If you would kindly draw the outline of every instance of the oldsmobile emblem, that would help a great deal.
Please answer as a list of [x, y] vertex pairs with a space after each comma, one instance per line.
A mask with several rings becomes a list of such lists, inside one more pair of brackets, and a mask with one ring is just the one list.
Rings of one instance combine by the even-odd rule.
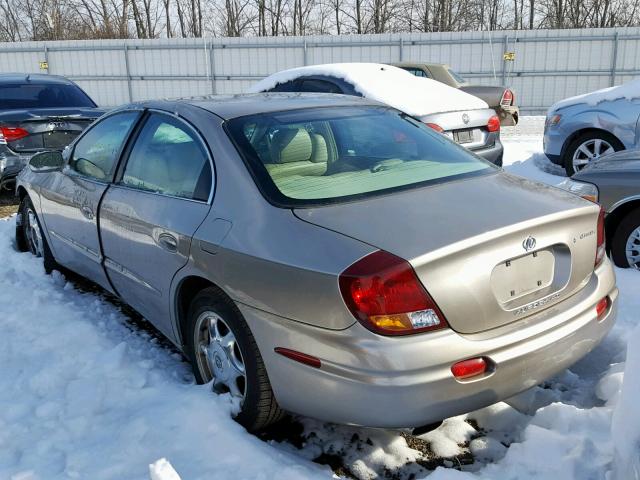
[[470, 122], [470, 118], [468, 114], [466, 113], [465, 112], [462, 116], [462, 121], [463, 119], [464, 124], [468, 124]]
[[536, 247], [536, 240], [533, 236], [528, 236], [522, 243], [522, 245], [525, 250], [525, 251], [529, 251]]
[[49, 122], [48, 127], [48, 129], [53, 131], [54, 130], [61, 129], [67, 126], [65, 122]]

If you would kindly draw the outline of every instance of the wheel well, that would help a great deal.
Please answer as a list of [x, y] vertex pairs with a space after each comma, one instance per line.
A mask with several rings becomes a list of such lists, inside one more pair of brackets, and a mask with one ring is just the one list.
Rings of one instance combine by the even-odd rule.
[[640, 199], [630, 201], [619, 206], [614, 211], [607, 215], [605, 223], [606, 240], [608, 245], [609, 245], [618, 226], [625, 216], [632, 211], [640, 207]]
[[177, 318], [180, 335], [181, 336], [180, 341], [181, 345], [184, 345], [184, 330], [190, 304], [198, 293], [207, 288], [212, 287], [220, 291], [221, 294], [226, 295], [223, 290], [212, 282], [202, 277], [196, 276], [191, 276], [183, 279], [178, 287], [176, 294], [176, 302]]
[[591, 127], [578, 130], [572, 133], [565, 141], [563, 145], [562, 152], [562, 157], [564, 158], [567, 149], [576, 138], [586, 133], [598, 133], [606, 135], [611, 137], [617, 141], [620, 145], [624, 146], [623, 142], [610, 132], [602, 129]]
[[27, 194], [27, 193], [26, 189], [22, 186], [19, 186], [16, 192], [19, 198], [21, 202]]

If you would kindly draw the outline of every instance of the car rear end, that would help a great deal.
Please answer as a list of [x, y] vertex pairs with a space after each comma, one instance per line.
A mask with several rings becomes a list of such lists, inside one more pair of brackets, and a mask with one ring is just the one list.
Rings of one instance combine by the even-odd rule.
[[48, 150], [62, 150], [91, 123], [105, 111], [96, 107], [92, 100], [74, 84], [61, 79], [55, 78], [50, 82], [29, 76], [14, 76], [4, 77], [0, 76], [0, 187], [11, 187], [17, 175], [35, 153]]
[[445, 135], [455, 142], [498, 166], [502, 166], [503, 152], [503, 146], [500, 140], [500, 120], [493, 109], [475, 109], [477, 110], [443, 112], [420, 117], [420, 120], [435, 130]]
[[[331, 287], [303, 288], [293, 283], [287, 293], [292, 303], [307, 305], [306, 318], [295, 319], [297, 314], [244, 304], [239, 306], [255, 335], [269, 373], [270, 383], [282, 408], [328, 421], [379, 427], [418, 427], [492, 404], [538, 384], [576, 362], [599, 344], [615, 321], [618, 295], [612, 264], [605, 255], [604, 213], [597, 205], [560, 190], [500, 172], [441, 139], [413, 119], [377, 109], [344, 114], [324, 108], [319, 113], [296, 113], [235, 120], [228, 129], [269, 203], [293, 210], [294, 219], [335, 234], [335, 244], [305, 252], [305, 258], [314, 259], [319, 278], [335, 277]], [[331, 153], [314, 156], [312, 143], [305, 135], [321, 135], [326, 140], [314, 143], [359, 155], [333, 158], [344, 167], [310, 168], [290, 168], [302, 154], [331, 161]], [[370, 250], [333, 271], [322, 259], [355, 239]], [[340, 311], [316, 310], [313, 306], [332, 297]], [[265, 145], [274, 132], [290, 131], [283, 143]], [[335, 330], [328, 321], [351, 318], [352, 325]], [[279, 152], [286, 152], [285, 171], [270, 166], [284, 157]], [[374, 129], [377, 136], [363, 140], [362, 136]], [[394, 161], [380, 159], [381, 152]], [[375, 152], [365, 149], [375, 143]], [[361, 159], [369, 154], [370, 164]]]

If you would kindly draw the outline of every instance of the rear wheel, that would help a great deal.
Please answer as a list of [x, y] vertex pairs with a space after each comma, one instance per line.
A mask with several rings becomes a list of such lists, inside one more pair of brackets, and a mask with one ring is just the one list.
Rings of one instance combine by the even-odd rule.
[[188, 323], [185, 329], [185, 348], [198, 383], [207, 383], [212, 381], [212, 388], [215, 393], [229, 393], [240, 402], [241, 410], [236, 417], [237, 421], [250, 431], [258, 431], [280, 420], [284, 414], [276, 402], [262, 358], [252, 334], [236, 305], [216, 288], [210, 287], [199, 293], [192, 302], [188, 314]]
[[42, 258], [45, 270], [48, 275], [55, 269], [59, 268], [50, 250], [42, 229], [34, 207], [28, 195], [25, 195], [20, 204], [18, 214], [18, 219], [16, 227], [16, 243], [19, 250], [24, 251], [30, 251], [34, 256]]
[[640, 208], [637, 208], [626, 215], [622, 220], [616, 229], [611, 241], [611, 255], [614, 262], [618, 267], [625, 268], [633, 267], [640, 270]]
[[569, 144], [564, 155], [564, 165], [567, 176], [571, 176], [582, 169], [592, 161], [604, 156], [624, 149], [624, 145], [616, 138], [612, 135], [601, 131], [592, 131], [581, 134]]

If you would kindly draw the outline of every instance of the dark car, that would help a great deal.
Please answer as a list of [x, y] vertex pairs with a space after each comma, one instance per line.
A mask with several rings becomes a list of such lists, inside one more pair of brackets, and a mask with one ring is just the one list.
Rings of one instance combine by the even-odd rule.
[[13, 184], [17, 175], [35, 153], [48, 150], [61, 150], [66, 146], [93, 121], [104, 113], [88, 95], [75, 83], [63, 77], [38, 74], [19, 74], [0, 74], [0, 188], [9, 187]]
[[606, 234], [607, 245], [612, 259], [618, 267], [640, 269], [640, 150], [614, 153], [590, 163], [570, 178], [566, 180], [558, 186], [592, 201], [600, 203], [606, 212]]
[[503, 126], [513, 126], [518, 123], [519, 113], [519, 109], [515, 102], [515, 96], [512, 90], [503, 86], [497, 86], [475, 85], [471, 84], [447, 64], [402, 62], [393, 64], [393, 65], [403, 69], [419, 77], [430, 78], [478, 97], [485, 101], [489, 106], [495, 110]]

